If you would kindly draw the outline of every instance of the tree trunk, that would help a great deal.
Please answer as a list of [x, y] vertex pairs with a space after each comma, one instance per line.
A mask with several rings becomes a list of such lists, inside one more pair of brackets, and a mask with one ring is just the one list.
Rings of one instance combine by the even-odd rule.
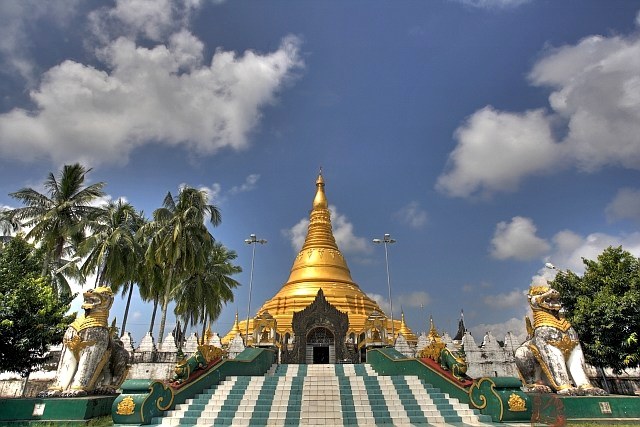
[[170, 269], [168, 278], [165, 284], [165, 288], [164, 293], [162, 305], [162, 312], [160, 326], [160, 330], [158, 340], [159, 344], [163, 343], [164, 337], [164, 333], [169, 302], [171, 290], [171, 285], [173, 277], [173, 273], [172, 269]]
[[207, 319], [205, 311], [204, 300], [201, 308], [203, 325], [202, 330], [202, 345], [207, 344], [205, 341], [206, 337], [206, 327]]
[[31, 371], [30, 369], [27, 373], [26, 377], [24, 378], [24, 382], [23, 387], [21, 393], [21, 397], [24, 398], [25, 398], [26, 390], [27, 390], [27, 386], [29, 379]]
[[129, 282], [129, 292], [122, 323], [121, 330], [120, 329], [121, 336], [124, 335], [125, 331], [126, 324], [132, 296], [133, 287], [133, 283]]
[[164, 339], [164, 333], [165, 327], [168, 308], [168, 298], [166, 295], [163, 300], [163, 302], [161, 306], [161, 317], [159, 329], [159, 334], [158, 341], [161, 345]]
[[152, 334], [156, 316], [158, 304], [158, 298], [154, 299], [154, 306], [151, 320], [149, 330], [148, 332]]
[[604, 369], [602, 366], [599, 366], [599, 369], [602, 376], [604, 389], [608, 393], [610, 393], [610, 389], [606, 376]]
[[206, 344], [205, 339], [206, 341], [206, 321], [203, 321], [202, 333], [201, 342], [202, 340], [202, 345]]
[[187, 338], [186, 334], [187, 330], [188, 322], [185, 322], [183, 326], [182, 335], [182, 339], [180, 343], [180, 350], [182, 350], [183, 344], [186, 340]]

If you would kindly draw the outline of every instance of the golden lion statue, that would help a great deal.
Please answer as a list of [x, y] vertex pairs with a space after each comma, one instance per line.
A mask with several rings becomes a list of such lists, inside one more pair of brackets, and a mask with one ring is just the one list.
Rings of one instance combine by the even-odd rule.
[[84, 316], [80, 316], [68, 327], [63, 339], [63, 347], [54, 383], [42, 395], [46, 397], [62, 396], [66, 397], [83, 396], [89, 394], [113, 394], [123, 381], [127, 372], [129, 356], [121, 341], [112, 335], [107, 323], [109, 312], [114, 300], [114, 295], [109, 287], [103, 286], [83, 292], [84, 302], [81, 307], [85, 312]]
[[533, 312], [533, 326], [527, 316], [526, 321], [529, 337], [515, 352], [516, 363], [525, 383], [525, 391], [546, 392], [556, 392], [562, 395], [603, 395], [607, 394], [603, 389], [592, 386], [585, 372], [583, 352], [576, 332], [571, 325], [564, 317], [564, 311], [560, 303], [560, 293], [546, 284], [541, 286], [531, 286], [528, 295], [529, 304]]

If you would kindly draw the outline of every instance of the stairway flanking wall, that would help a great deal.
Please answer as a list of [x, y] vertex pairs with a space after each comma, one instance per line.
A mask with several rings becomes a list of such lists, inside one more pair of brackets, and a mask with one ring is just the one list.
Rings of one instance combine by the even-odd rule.
[[483, 415], [434, 388], [415, 376], [380, 376], [368, 365], [338, 364], [302, 365], [276, 365], [264, 376], [243, 376], [231, 377], [165, 414], [152, 420], [152, 425], [209, 426], [227, 425], [240, 426], [275, 426], [298, 425], [332, 426], [401, 425], [491, 425], [489, 417]]

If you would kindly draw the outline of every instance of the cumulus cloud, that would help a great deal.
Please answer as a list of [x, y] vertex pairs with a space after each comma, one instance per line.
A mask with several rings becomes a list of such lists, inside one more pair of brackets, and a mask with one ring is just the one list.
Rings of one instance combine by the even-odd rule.
[[418, 229], [423, 227], [427, 223], [428, 217], [427, 213], [420, 205], [417, 201], [413, 201], [408, 204], [396, 212], [395, 211], [394, 217], [403, 224], [407, 225], [412, 228]]
[[[635, 256], [640, 258], [640, 232], [622, 235], [611, 235], [604, 233], [594, 233], [584, 236], [569, 230], [564, 230], [553, 236], [553, 250], [545, 259], [553, 264], [560, 270], [569, 270], [581, 275], [584, 271], [584, 265], [581, 258], [594, 260], [609, 246], [615, 247], [621, 246]], [[532, 284], [541, 284], [548, 280], [552, 280], [557, 271], [542, 267], [532, 279]]]
[[[371, 247], [367, 243], [367, 239], [355, 235], [352, 224], [345, 215], [339, 213], [335, 206], [331, 205], [329, 207], [334, 236], [337, 244], [340, 250], [346, 253], [371, 253]], [[285, 237], [289, 239], [294, 250], [298, 251], [302, 246], [308, 230], [309, 222], [308, 218], [304, 218], [289, 229], [281, 231]]]
[[559, 161], [559, 147], [554, 143], [548, 118], [542, 110], [535, 110], [522, 113], [510, 113], [497, 111], [491, 107], [485, 107], [472, 115], [454, 134], [459, 144], [449, 156], [447, 172], [439, 177], [437, 184], [438, 189], [453, 196], [468, 196], [479, 192], [487, 194], [496, 191], [514, 191], [524, 175], [540, 171]]
[[614, 198], [606, 208], [605, 212], [609, 221], [612, 221], [620, 219], [631, 219], [636, 221], [640, 221], [640, 189], [627, 188], [623, 188], [619, 190]]
[[551, 247], [547, 241], [537, 236], [536, 235], [537, 228], [530, 218], [516, 216], [509, 222], [502, 222], [498, 223], [491, 243], [491, 254], [494, 258], [501, 259], [505, 259], [512, 258], [520, 260], [530, 260], [540, 256], [548, 252]]
[[292, 36], [284, 38], [278, 50], [265, 54], [248, 51], [242, 55], [218, 49], [209, 64], [204, 63], [202, 42], [187, 30], [172, 35], [168, 44], [149, 48], [140, 46], [125, 38], [119, 38], [100, 51], [100, 55], [108, 65], [109, 72], [68, 60], [46, 71], [38, 88], [29, 94], [37, 107], [33, 110], [14, 109], [0, 116], [0, 152], [4, 156], [25, 161], [40, 157], [49, 157], [56, 163], [76, 161], [88, 164], [125, 162], [134, 148], [152, 141], [173, 146], [184, 145], [198, 153], [211, 154], [223, 148], [242, 149], [248, 146], [248, 134], [259, 122], [262, 107], [272, 102], [276, 94], [302, 64], [299, 54], [299, 40]]
[[89, 16], [90, 27], [94, 35], [103, 42], [122, 36], [133, 38], [140, 36], [152, 41], [162, 41], [170, 34], [187, 25], [189, 19], [193, 11], [199, 9], [203, 2], [199, 0], [178, 1], [174, 0], [116, 0], [114, 7], [103, 7], [91, 12]]
[[590, 36], [575, 44], [547, 50], [533, 67], [529, 75], [530, 84], [551, 90], [548, 113], [540, 109], [523, 112], [498, 111], [489, 106], [479, 110], [455, 131], [456, 147], [450, 156], [448, 166], [438, 180], [436, 188], [452, 196], [463, 197], [515, 190], [522, 179], [533, 174], [548, 173], [557, 169], [560, 159], [566, 165], [588, 172], [593, 172], [605, 166], [619, 166], [632, 169], [640, 169], [640, 78], [637, 73], [640, 68], [640, 32], [627, 36]]
[[32, 84], [36, 78], [35, 72], [36, 68], [32, 55], [30, 41], [26, 33], [38, 25], [39, 20], [46, 18], [48, 22], [61, 27], [67, 25], [77, 12], [78, 0], [51, 0], [47, 1], [33, 0], [3, 0], [0, 4], [0, 56], [2, 60], [2, 71], [9, 74], [17, 74]]

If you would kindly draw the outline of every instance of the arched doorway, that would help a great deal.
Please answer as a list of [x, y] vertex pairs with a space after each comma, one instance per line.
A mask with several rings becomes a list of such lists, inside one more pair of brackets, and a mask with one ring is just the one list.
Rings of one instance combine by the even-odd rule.
[[336, 363], [335, 346], [335, 337], [332, 331], [324, 327], [315, 327], [307, 333], [306, 342], [306, 364], [319, 364]]

